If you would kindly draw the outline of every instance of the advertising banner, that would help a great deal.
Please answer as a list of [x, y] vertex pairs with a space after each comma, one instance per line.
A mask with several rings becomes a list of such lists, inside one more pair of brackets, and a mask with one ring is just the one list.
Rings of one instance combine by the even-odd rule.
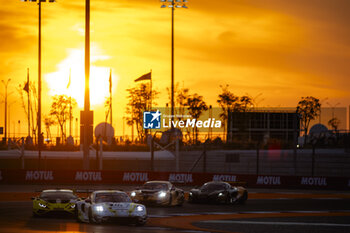
[[254, 175], [214, 173], [159, 172], [139, 171], [110, 171], [56, 170], [0, 170], [0, 184], [90, 184], [128, 184], [133, 185], [142, 184], [145, 182], [153, 180], [164, 180], [169, 181], [177, 185], [197, 186], [209, 181], [223, 181], [228, 182], [234, 185], [240, 185], [248, 187], [265, 188], [285, 188], [308, 189], [329, 189], [350, 190], [350, 177], [323, 177], [301, 176], [287, 176], [265, 175]]

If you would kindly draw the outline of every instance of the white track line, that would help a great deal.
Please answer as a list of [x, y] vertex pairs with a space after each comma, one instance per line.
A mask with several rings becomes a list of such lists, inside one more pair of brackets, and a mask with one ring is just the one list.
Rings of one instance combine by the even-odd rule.
[[169, 217], [184, 216], [188, 216], [207, 215], [218, 215], [237, 214], [237, 215], [244, 214], [272, 214], [291, 213], [329, 213], [346, 212], [350, 212], [350, 210], [322, 210], [300, 211], [294, 210], [296, 211], [290, 210], [292, 211], [252, 211], [232, 212], [212, 212], [192, 213], [175, 213], [163, 215], [148, 215], [148, 217], [153, 218], [164, 218]]
[[296, 222], [272, 222], [252, 221], [234, 221], [228, 220], [230, 221], [220, 220], [209, 220], [207, 221], [202, 221], [200, 222], [205, 223], [224, 224], [222, 223], [231, 224], [245, 224], [264, 225], [285, 225], [290, 226], [288, 225], [307, 226], [321, 226], [340, 227], [350, 227], [350, 224], [345, 224], [325, 223], [316, 223]]
[[317, 200], [341, 200], [344, 198], [312, 198], [310, 199]]

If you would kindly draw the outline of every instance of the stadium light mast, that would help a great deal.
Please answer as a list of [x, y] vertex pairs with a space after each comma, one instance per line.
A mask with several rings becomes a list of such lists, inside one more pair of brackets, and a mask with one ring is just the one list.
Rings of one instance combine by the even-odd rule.
[[161, 8], [171, 8], [171, 16], [172, 14], [171, 23], [171, 114], [172, 116], [171, 118], [173, 121], [174, 117], [174, 105], [175, 107], [174, 100], [174, 13], [175, 9], [179, 9], [183, 8], [187, 9], [186, 3], [189, 1], [185, 0], [160, 0], [161, 4], [162, 2]]
[[44, 2], [54, 3], [56, 1], [54, 0], [21, 0], [24, 2], [37, 2], [38, 6], [38, 18], [39, 16], [38, 25], [38, 74], [38, 111], [37, 116], [38, 136], [38, 151], [39, 165], [40, 169], [41, 152], [42, 141], [43, 139], [41, 135], [41, 89], [41, 3]]
[[85, 0], [85, 59], [84, 57], [85, 65], [85, 80], [84, 103], [84, 111], [81, 112], [81, 121], [82, 129], [80, 136], [84, 139], [80, 142], [83, 143], [83, 169], [86, 170], [90, 169], [89, 153], [90, 151], [90, 144], [92, 141], [93, 113], [90, 109], [90, 79], [90, 0]]
[[8, 96], [8, 85], [11, 80], [9, 77], [6, 82], [3, 80], [0, 81], [4, 84], [5, 88], [5, 109], [4, 114], [5, 114], [4, 118], [5, 122], [5, 131], [4, 133], [5, 143], [7, 143], [7, 118], [8, 100], [7, 102]]

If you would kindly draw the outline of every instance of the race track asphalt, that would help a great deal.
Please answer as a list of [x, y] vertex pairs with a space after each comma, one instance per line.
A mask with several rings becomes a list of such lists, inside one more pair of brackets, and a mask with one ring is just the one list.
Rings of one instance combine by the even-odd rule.
[[[294, 232], [333, 232], [337, 233], [344, 232], [350, 232], [350, 193], [329, 192], [287, 191], [271, 190], [267, 192], [263, 190], [254, 190], [249, 199], [245, 205], [230, 205], [194, 204], [185, 203], [182, 207], [148, 207], [149, 222], [144, 226], [139, 227], [123, 224], [104, 224], [100, 225], [77, 223], [73, 217], [67, 216], [58, 216], [39, 218], [32, 218], [31, 201], [25, 197], [21, 199], [10, 198], [15, 194], [20, 196], [29, 191], [25, 186], [25, 193], [18, 190], [7, 192], [1, 189], [0, 194], [1, 198], [0, 205], [0, 232], [12, 233], [29, 232], [109, 232], [217, 232], [268, 233], [281, 232], [285, 233]], [[9, 200], [5, 199], [7, 194]]]

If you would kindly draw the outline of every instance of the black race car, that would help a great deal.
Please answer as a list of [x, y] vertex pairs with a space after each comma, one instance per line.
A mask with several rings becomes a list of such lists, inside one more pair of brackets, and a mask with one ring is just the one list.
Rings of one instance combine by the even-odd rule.
[[240, 186], [232, 186], [226, 182], [217, 181], [213, 181], [204, 184], [203, 186], [198, 189], [192, 189], [189, 193], [189, 202], [192, 203], [200, 202], [203, 203], [223, 203], [232, 204], [236, 203], [243, 204], [245, 203], [248, 197], [248, 192], [244, 187]]

